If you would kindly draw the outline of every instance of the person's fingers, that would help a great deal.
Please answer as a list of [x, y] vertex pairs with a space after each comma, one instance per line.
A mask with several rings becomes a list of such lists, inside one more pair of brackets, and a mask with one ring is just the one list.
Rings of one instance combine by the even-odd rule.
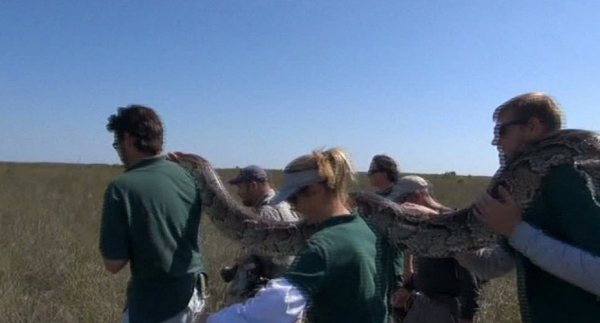
[[483, 195], [483, 200], [485, 204], [488, 208], [491, 207], [498, 206], [496, 205], [502, 204], [497, 200], [492, 197], [492, 196], [487, 193]]
[[496, 209], [501, 208], [504, 204], [490, 196], [490, 195], [486, 193], [482, 196], [478, 202], [477, 207], [480, 211], [480, 212], [485, 214], [485, 215], [489, 214], [492, 210]]
[[438, 213], [434, 210], [430, 208], [417, 204], [407, 202], [402, 205], [412, 210], [420, 213], [424, 215], [434, 215]]
[[434, 210], [426, 207], [419, 206], [421, 207], [417, 207], [417, 210], [423, 213], [429, 215], [436, 214], [438, 213]]
[[490, 200], [494, 200], [487, 194], [486, 194], [480, 198], [476, 203], [476, 207], [478, 211], [479, 212], [475, 212], [477, 218], [481, 221], [487, 224], [489, 224], [489, 220], [488, 216], [490, 208]]
[[506, 188], [501, 186], [499, 189], [500, 196], [503, 198], [506, 203], [506, 204], [517, 205], [518, 205], [516, 201]]

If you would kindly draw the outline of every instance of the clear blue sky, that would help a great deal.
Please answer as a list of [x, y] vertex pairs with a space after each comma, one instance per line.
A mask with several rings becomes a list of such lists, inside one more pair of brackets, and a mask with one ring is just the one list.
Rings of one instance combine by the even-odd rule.
[[568, 127], [600, 130], [600, 25], [598, 21], [600, 1], [554, 0], [535, 1], [427, 0], [398, 1], [310, 0], [79, 1], [1, 0], [0, 6], [0, 160], [99, 163], [116, 163], [118, 159], [111, 146], [113, 136], [105, 130], [106, 118], [120, 107], [135, 102], [156, 108], [166, 124], [166, 150], [185, 150], [203, 155], [218, 167], [232, 167], [255, 163], [270, 168], [281, 168], [295, 157], [318, 147], [343, 146], [351, 152], [359, 169], [365, 170], [373, 154], [386, 153], [398, 158], [402, 171], [432, 173], [455, 171], [459, 173], [491, 175], [498, 166], [497, 152], [491, 145], [493, 108], [515, 95], [531, 91], [544, 91], [554, 95], [566, 111]]

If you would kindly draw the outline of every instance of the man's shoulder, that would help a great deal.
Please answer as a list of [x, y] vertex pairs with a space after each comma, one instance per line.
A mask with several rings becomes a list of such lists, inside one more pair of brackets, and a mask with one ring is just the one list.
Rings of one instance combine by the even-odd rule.
[[109, 183], [108, 188], [115, 190], [128, 190], [136, 188], [140, 186], [140, 182], [139, 180], [142, 176], [138, 172], [133, 171], [129, 172], [125, 172], [111, 182]]
[[558, 180], [572, 178], [576, 178], [580, 177], [580, 176], [574, 164], [564, 164], [566, 165], [561, 165], [551, 168], [548, 172], [546, 176], [547, 178], [555, 181]]
[[580, 171], [576, 169], [575, 165], [570, 164], [554, 167], [549, 170], [542, 182], [542, 188], [548, 192], [555, 194], [562, 194], [563, 191], [569, 191], [575, 188], [580, 188], [587, 187], [587, 183], [585, 181], [584, 174]]
[[116, 185], [136, 185], [142, 183], [146, 185], [148, 181], [155, 182], [159, 182], [172, 183], [174, 179], [177, 180], [193, 181], [192, 175], [182, 167], [175, 163], [168, 160], [162, 160], [162, 159], [148, 166], [129, 170], [125, 172], [113, 182]]
[[275, 204], [271, 204], [271, 199], [275, 196], [275, 192], [273, 189], [268, 195], [256, 209], [256, 212], [262, 216], [273, 220], [282, 221], [288, 221], [292, 222], [297, 221], [301, 218], [298, 213], [294, 211], [289, 203], [285, 201]]
[[291, 209], [290, 205], [281, 205], [287, 202], [283, 202], [275, 205], [271, 205], [267, 204], [255, 208], [256, 212], [262, 217], [276, 221], [281, 221], [294, 222], [300, 220], [299, 215]]
[[118, 190], [125, 189], [129, 186], [130, 186], [132, 181], [131, 178], [131, 174], [125, 173], [123, 173], [116, 178], [111, 181], [107, 186], [107, 190]]
[[284, 201], [273, 206], [280, 213], [283, 220], [286, 221], [298, 221], [300, 218], [299, 214], [293, 210], [291, 206], [288, 202]]
[[313, 234], [315, 243], [328, 246], [334, 248], [352, 248], [367, 243], [367, 244], [376, 240], [376, 234], [366, 221], [360, 215], [354, 215], [345, 217], [339, 221], [335, 225], [331, 225]]

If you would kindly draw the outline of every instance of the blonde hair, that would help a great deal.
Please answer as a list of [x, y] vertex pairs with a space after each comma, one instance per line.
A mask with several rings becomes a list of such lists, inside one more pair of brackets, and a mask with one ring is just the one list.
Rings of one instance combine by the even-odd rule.
[[344, 149], [337, 147], [326, 150], [316, 150], [309, 154], [298, 157], [288, 164], [284, 170], [285, 173], [292, 173], [309, 170], [318, 170], [319, 174], [323, 179], [324, 185], [339, 197], [344, 198], [347, 196], [349, 184], [356, 179], [356, 172], [348, 153]]

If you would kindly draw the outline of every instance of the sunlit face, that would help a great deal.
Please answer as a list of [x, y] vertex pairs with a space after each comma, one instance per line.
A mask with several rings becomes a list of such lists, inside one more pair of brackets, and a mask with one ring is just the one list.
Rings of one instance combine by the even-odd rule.
[[237, 185], [237, 194], [241, 200], [244, 206], [251, 206], [253, 205], [248, 201], [248, 194], [249, 188], [247, 183], [242, 183]]
[[259, 186], [258, 182], [251, 182], [249, 183], [242, 183], [237, 185], [237, 193], [240, 198], [244, 206], [250, 207], [254, 206], [263, 199], [264, 195]]
[[495, 136], [492, 144], [496, 146], [501, 154], [506, 158], [510, 160], [515, 156], [530, 139], [529, 133], [526, 128], [527, 124], [527, 120], [519, 120], [513, 119], [513, 114], [509, 111], [507, 111], [498, 117], [495, 127]]
[[376, 172], [371, 172], [369, 173], [369, 177], [370, 185], [375, 189], [379, 191], [382, 191], [387, 189], [393, 184], [389, 179], [386, 172], [380, 171], [374, 171]]
[[288, 198], [288, 202], [309, 221], [321, 219], [325, 216], [328, 211], [328, 207], [331, 205], [332, 195], [323, 184], [319, 183], [312, 184], [303, 188]]

